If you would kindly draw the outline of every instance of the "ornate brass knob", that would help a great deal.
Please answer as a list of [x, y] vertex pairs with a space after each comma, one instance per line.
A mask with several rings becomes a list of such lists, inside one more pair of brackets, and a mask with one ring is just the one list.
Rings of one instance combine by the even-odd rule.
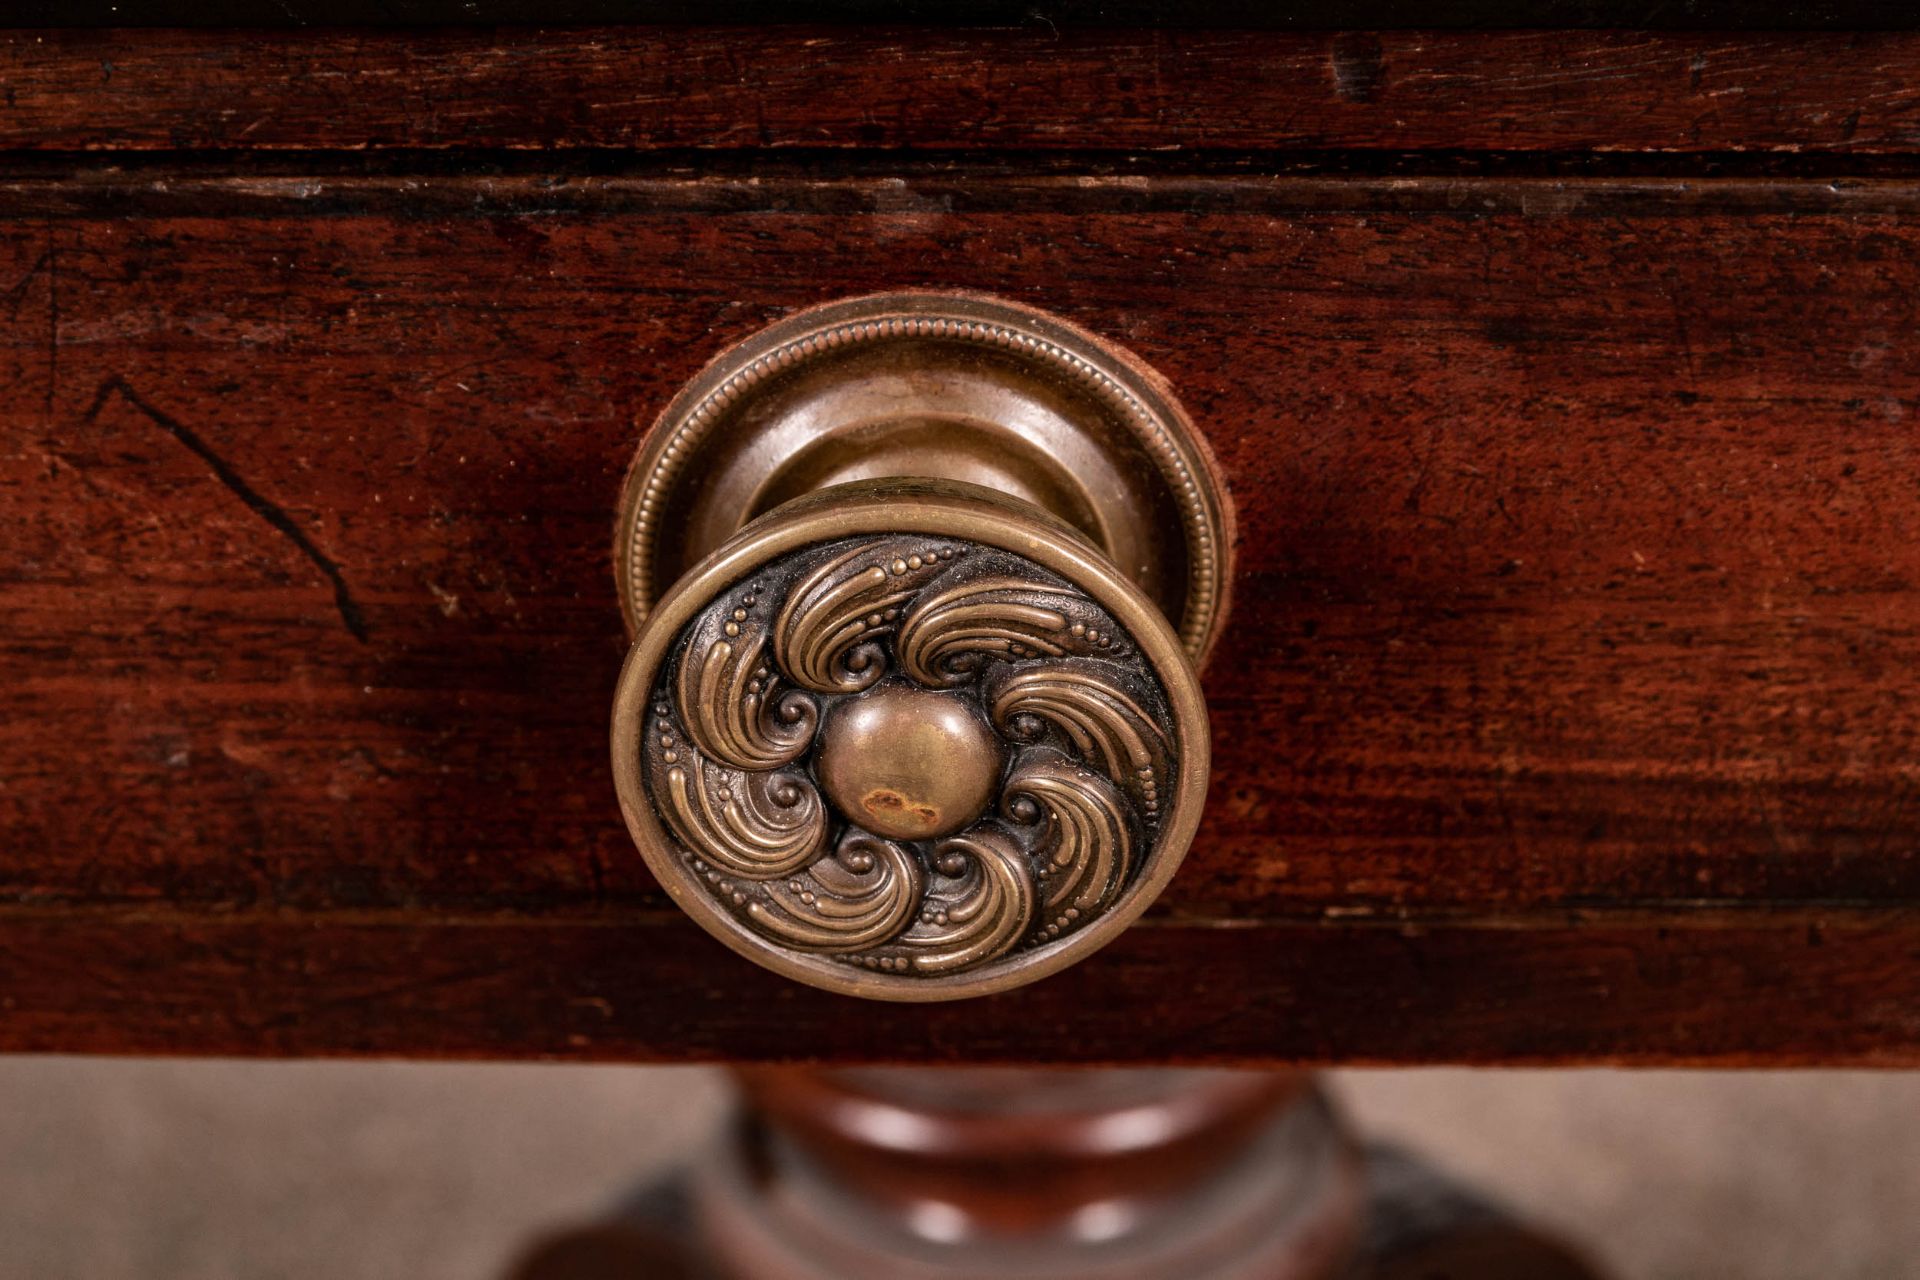
[[[636, 635], [616, 693], [611, 745], [622, 809], [635, 841], [664, 888], [704, 927], [748, 958], [805, 982], [850, 994], [897, 1000], [952, 999], [1016, 986], [1080, 960], [1132, 922], [1172, 877], [1197, 828], [1207, 779], [1208, 727], [1194, 661], [1218, 617], [1225, 520], [1199, 445], [1162, 388], [1109, 347], [1042, 315], [983, 299], [897, 294], [804, 312], [725, 354], [667, 410], [630, 474], [617, 557]], [[722, 524], [712, 505], [737, 489], [751, 495], [733, 518], [772, 506], [688, 568], [654, 605], [643, 591], [671, 556], [691, 557], [685, 531]], [[1132, 489], [1087, 493], [1074, 471], [1074, 447], [1103, 451], [1102, 473], [1129, 472]], [[1058, 489], [1093, 537], [1021, 498], [956, 479], [956, 473], [1044, 499]], [[865, 465], [884, 472], [781, 499], [795, 469], [837, 480]], [[1105, 553], [1116, 545], [1136, 554], [1131, 576]], [[1189, 635], [1177, 635], [1161, 608], [1175, 601]]]

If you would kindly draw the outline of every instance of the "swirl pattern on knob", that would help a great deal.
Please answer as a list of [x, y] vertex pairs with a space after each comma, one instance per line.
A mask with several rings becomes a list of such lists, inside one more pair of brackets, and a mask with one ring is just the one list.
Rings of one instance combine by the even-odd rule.
[[646, 791], [697, 891], [766, 945], [909, 981], [976, 972], [1083, 931], [1112, 907], [1153, 857], [1179, 761], [1166, 690], [1136, 641], [1087, 592], [1020, 554], [960, 539], [878, 534], [813, 545], [775, 559], [719, 593], [682, 628], [651, 689], [640, 756]]

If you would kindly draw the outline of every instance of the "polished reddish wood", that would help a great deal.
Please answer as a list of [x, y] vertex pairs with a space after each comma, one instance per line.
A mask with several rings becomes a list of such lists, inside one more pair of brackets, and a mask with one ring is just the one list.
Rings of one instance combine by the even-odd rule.
[[741, 1106], [703, 1150], [605, 1221], [551, 1233], [528, 1248], [508, 1273], [516, 1280], [588, 1280], [686, 1274], [747, 1280], [971, 1280], [990, 1274], [1052, 1280], [1252, 1280], [1596, 1280], [1602, 1273], [1571, 1250], [1395, 1149], [1362, 1149], [1305, 1075], [1250, 1072], [1087, 1069], [760, 1069], [740, 1073]]
[[[1054, 1235], [1083, 1207], [1105, 1201], [1159, 1202], [1188, 1192], [1243, 1155], [1273, 1118], [1297, 1106], [1322, 1109], [1310, 1076], [1303, 1073], [888, 1068], [826, 1070], [759, 1068], [737, 1074], [750, 1115], [780, 1142], [804, 1152], [811, 1168], [891, 1216], [904, 1216], [926, 1200], [965, 1207], [969, 1231], [988, 1238]], [[1357, 1173], [1359, 1160], [1349, 1138], [1329, 1116], [1318, 1130], [1334, 1157], [1320, 1172], [1334, 1192], [1341, 1172]], [[1335, 1235], [1346, 1235], [1359, 1198], [1350, 1192], [1334, 1218]]]
[[1040, 25], [984, 31], [831, 27], [308, 32], [16, 32], [0, 34], [0, 147], [44, 149], [495, 148], [778, 148], [1407, 150], [1911, 153], [1920, 141], [1920, 36], [1910, 32], [1638, 33], [1601, 31], [1312, 33], [1055, 29]]
[[[649, 88], [717, 56], [709, 35], [567, 37], [580, 72], [542, 101], [508, 90], [561, 64], [555, 38], [516, 34], [490, 59], [474, 34], [263, 36], [254, 62], [219, 33], [4, 35], [13, 114], [0, 114], [0, 146], [164, 150], [167, 156], [13, 157], [0, 204], [0, 1046], [25, 1049], [789, 1059], [1916, 1061], [1920, 883], [1912, 790], [1920, 743], [1920, 496], [1913, 487], [1920, 184], [1908, 175], [1915, 37], [1381, 36], [1382, 81], [1341, 91], [1332, 37], [1069, 34], [1042, 59], [1032, 33], [927, 33], [911, 58], [886, 34], [774, 32], [732, 78], [691, 76], [670, 111]], [[606, 710], [624, 642], [608, 559], [614, 500], [639, 429], [714, 350], [782, 313], [834, 296], [895, 287], [984, 289], [1049, 308], [1127, 345], [1167, 375], [1222, 459], [1242, 530], [1234, 615], [1208, 676], [1217, 763], [1206, 827], [1149, 927], [1076, 976], [952, 1011], [862, 1011], [759, 975], [672, 919], [620, 828], [605, 759]], [[1457, 148], [1564, 151], [1613, 146], [1793, 155], [1821, 176], [1467, 177]], [[1004, 54], [998, 107], [925, 109], [877, 71], [874, 121], [819, 88], [820, 66], [972, 64], [986, 48]], [[1201, 156], [916, 159], [888, 147], [1124, 148], [1152, 141], [1276, 153], [1259, 171]], [[1170, 74], [1136, 107], [1089, 117], [1092, 65]], [[1447, 146], [1390, 176], [1281, 150]], [[1269, 71], [1233, 96], [1194, 89], [1240, 47]], [[486, 146], [450, 160], [310, 154], [360, 147]], [[618, 163], [506, 152], [545, 141], [630, 149]], [[650, 149], [725, 145], [743, 155], [695, 169]], [[765, 132], [725, 133], [748, 91], [766, 108]], [[1841, 178], [1845, 150], [1880, 155], [1875, 179]], [[824, 166], [784, 146], [868, 147]], [[203, 150], [299, 147], [280, 159]]]
[[1235, 611], [1208, 677], [1218, 757], [1205, 828], [1165, 907], [1189, 919], [1535, 917], [1567, 908], [1894, 907], [1920, 900], [1909, 800], [1919, 745], [1920, 600], [1911, 450], [1920, 233], [1892, 212], [1769, 215], [1649, 202], [1643, 214], [1489, 212], [1291, 211], [1287, 182], [1266, 183], [1228, 212], [1008, 211], [653, 213], [629, 206], [552, 218], [299, 212], [304, 196], [283, 192], [278, 211], [15, 220], [0, 239], [13, 305], [0, 316], [10, 446], [0, 461], [5, 607], [1, 814], [11, 842], [0, 888], [14, 902], [530, 913], [659, 903], [609, 801], [604, 724], [624, 641], [607, 558], [618, 480], [639, 428], [715, 348], [788, 308], [864, 289], [945, 284], [1020, 295], [1121, 339], [1168, 375], [1215, 446], [1241, 511]]
[[1366, 1210], [1361, 1152], [1305, 1076], [1234, 1072], [897, 1070], [759, 1071], [745, 1075], [746, 1119], [693, 1172], [695, 1235], [725, 1275], [747, 1280], [894, 1280], [904, 1274], [954, 1278], [994, 1272], [1053, 1280], [1135, 1280], [1176, 1275], [1198, 1280], [1333, 1280], [1354, 1275]]
[[727, 952], [674, 912], [462, 921], [447, 911], [354, 918], [349, 914], [84, 911], [72, 908], [0, 915], [0, 1051], [301, 1056], [360, 1054], [678, 1062], [1195, 1063], [1221, 1065], [1613, 1062], [1627, 1064], [1920, 1066], [1920, 924], [1909, 914], [1755, 912], [1701, 921], [1678, 912], [1621, 920], [1569, 918], [1560, 924], [1176, 924], [1149, 918], [1088, 962], [1024, 989], [974, 1001], [922, 1006], [862, 1003], [789, 982]]

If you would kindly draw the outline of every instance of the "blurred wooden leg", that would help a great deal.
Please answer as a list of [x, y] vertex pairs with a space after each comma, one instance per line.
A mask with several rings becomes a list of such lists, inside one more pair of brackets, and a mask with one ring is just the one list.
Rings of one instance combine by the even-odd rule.
[[750, 1117], [695, 1177], [697, 1232], [727, 1273], [757, 1280], [866, 1280], [974, 1276], [1010, 1279], [1259, 1276], [1277, 1280], [1320, 1280], [1340, 1274], [1358, 1239], [1362, 1190], [1358, 1155], [1304, 1076], [1179, 1071], [878, 1070], [743, 1073]]
[[1595, 1273], [1564, 1247], [1529, 1231], [1403, 1154], [1362, 1154], [1308, 1075], [1201, 1071], [951, 1069], [761, 1070], [738, 1073], [745, 1104], [718, 1140], [675, 1183], [657, 1189], [624, 1221], [551, 1239], [513, 1273], [517, 1280], [608, 1280], [612, 1277], [691, 1277], [718, 1280], [1593, 1280]]

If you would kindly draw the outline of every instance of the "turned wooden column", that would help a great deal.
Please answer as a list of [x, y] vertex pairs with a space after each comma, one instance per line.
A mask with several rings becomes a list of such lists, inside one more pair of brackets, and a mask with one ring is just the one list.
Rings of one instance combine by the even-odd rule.
[[743, 1071], [748, 1111], [694, 1178], [694, 1232], [727, 1274], [755, 1280], [890, 1280], [977, 1275], [1009, 1280], [1266, 1277], [1272, 1280], [1314, 1280], [1339, 1274], [1358, 1240], [1363, 1195], [1359, 1155], [1306, 1076], [1193, 1071], [923, 1070]]
[[626, 1212], [606, 1223], [550, 1237], [511, 1273], [515, 1280], [1175, 1280], [1595, 1280], [1589, 1264], [1401, 1151], [1361, 1148], [1310, 1074], [1190, 1070], [761, 1069], [737, 1072], [742, 1104], [708, 1146], [676, 1175], [647, 1189]]

